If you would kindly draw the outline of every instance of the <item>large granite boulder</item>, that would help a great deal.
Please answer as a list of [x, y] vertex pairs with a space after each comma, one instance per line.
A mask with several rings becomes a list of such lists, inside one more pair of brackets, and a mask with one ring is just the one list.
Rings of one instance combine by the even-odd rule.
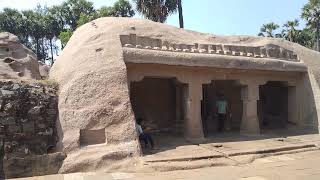
[[[131, 18], [113, 18], [109, 17], [95, 20], [84, 25], [76, 30], [65, 48], [54, 64], [50, 72], [49, 78], [59, 83], [59, 150], [66, 152], [68, 155], [59, 172], [93, 171], [105, 170], [122, 160], [140, 155], [140, 148], [135, 130], [134, 114], [130, 103], [126, 65], [124, 59], [130, 60], [130, 55], [124, 53], [125, 48], [133, 47], [140, 50], [135, 51], [137, 56], [144, 54], [150, 62], [154, 60], [171, 65], [180, 65], [183, 58], [191, 67], [196, 51], [200, 52], [201, 48], [191, 53], [183, 53], [181, 48], [167, 46], [173, 45], [191, 45], [195, 48], [199, 48], [198, 44], [221, 44], [253, 47], [265, 47], [268, 52], [267, 56], [281, 57], [278, 51], [280, 47], [288, 52], [293, 52], [297, 54], [290, 54], [290, 59], [299, 60], [308, 66], [310, 74], [319, 82], [320, 78], [320, 54], [301, 46], [284, 40], [249, 36], [218, 36], [190, 31], [151, 21]], [[256, 58], [243, 57], [238, 59], [245, 59], [246, 65], [250, 65], [249, 69], [254, 69], [257, 63], [261, 67], [269, 65], [267, 61], [260, 61]], [[271, 68], [285, 70], [286, 61], [272, 61]], [[168, 47], [164, 50], [159, 46], [152, 47], [150, 39], [160, 40]], [[133, 33], [136, 41], [139, 36], [140, 44], [126, 44]], [[160, 57], [170, 57], [170, 61], [166, 62]], [[313, 111], [319, 108], [305, 106]], [[208, 54], [198, 56], [209, 58]], [[317, 116], [312, 116], [313, 120], [317, 120]], [[128, 40], [120, 38], [125, 36]], [[162, 52], [168, 50], [168, 54]], [[182, 52], [176, 54], [178, 50]]]
[[6, 32], [1, 32], [0, 35], [0, 79], [40, 79], [39, 67], [36, 55], [30, 50], [19, 42], [19, 39], [14, 35], [10, 33]]

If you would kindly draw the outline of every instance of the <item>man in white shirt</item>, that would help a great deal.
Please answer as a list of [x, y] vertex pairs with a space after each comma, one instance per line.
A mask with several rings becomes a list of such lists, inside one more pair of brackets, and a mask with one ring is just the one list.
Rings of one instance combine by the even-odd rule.
[[141, 125], [142, 121], [143, 121], [142, 118], [138, 118], [136, 122], [136, 130], [139, 137], [139, 140], [144, 142], [145, 146], [143, 147], [147, 148], [147, 145], [150, 143], [152, 150], [154, 147], [154, 143], [152, 138], [148, 133], [144, 133]]

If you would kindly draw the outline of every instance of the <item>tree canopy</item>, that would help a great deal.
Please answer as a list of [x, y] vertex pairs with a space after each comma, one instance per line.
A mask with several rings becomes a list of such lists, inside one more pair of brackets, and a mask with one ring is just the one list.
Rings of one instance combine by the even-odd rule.
[[73, 32], [78, 27], [90, 21], [100, 17], [112, 16], [123, 17], [132, 17], [135, 13], [131, 5], [128, 0], [119, 0], [112, 6], [106, 7], [102, 7], [99, 9], [95, 9], [92, 2], [85, 0], [67, 0], [58, 5], [50, 7], [43, 7], [39, 5], [35, 9], [29, 10], [19, 11], [15, 9], [5, 8], [0, 12], [0, 32], [5, 31], [17, 35], [22, 43], [34, 51], [40, 61], [54, 63], [54, 58], [58, 53], [60, 48], [65, 47]]
[[306, 22], [306, 28], [299, 28], [300, 22], [299, 24], [299, 19], [288, 21], [282, 26], [283, 30], [279, 30], [280, 26], [272, 22], [271, 23], [263, 24], [260, 30], [259, 36], [273, 37], [282, 38], [293, 42], [298, 43], [306, 47], [320, 51], [320, 43], [319, 39], [320, 35], [320, 0], [309, 0], [307, 4], [302, 8], [301, 16]]
[[172, 14], [177, 12], [178, 8], [178, 0], [134, 0], [134, 3], [135, 1], [137, 11], [139, 12], [148, 19], [149, 19], [156, 22], [160, 22], [162, 23], [166, 21], [168, 16]]

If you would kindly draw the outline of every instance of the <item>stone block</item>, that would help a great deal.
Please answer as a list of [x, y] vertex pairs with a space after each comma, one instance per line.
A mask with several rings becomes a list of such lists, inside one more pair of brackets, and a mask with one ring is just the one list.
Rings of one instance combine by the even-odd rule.
[[169, 46], [168, 50], [170, 51], [174, 51], [176, 49], [172, 46], [173, 45]]
[[182, 50], [184, 51], [185, 49], [189, 49], [189, 51], [191, 50], [187, 47], [189, 46], [186, 44], [181, 44], [179, 45]]
[[1, 92], [2, 96], [6, 96], [10, 97], [14, 95], [14, 91], [9, 90], [1, 89]]
[[47, 109], [47, 114], [50, 115], [55, 115], [59, 112], [55, 109]]
[[190, 52], [195, 53], [199, 53], [199, 50], [194, 48], [193, 49], [192, 48]]
[[175, 51], [177, 52], [182, 51], [182, 50], [179, 44], [173, 44], [174, 50]]
[[43, 123], [40, 123], [36, 124], [37, 127], [41, 129], [45, 129], [47, 126], [47, 125]]
[[293, 60], [298, 60], [298, 55], [297, 54], [293, 54], [292, 57]]
[[168, 50], [167, 46], [162, 46], [161, 50], [167, 51]]
[[136, 41], [137, 44], [142, 46], [143, 47], [150, 46], [151, 44], [152, 39], [150, 37], [142, 36], [137, 36]]
[[40, 115], [42, 110], [44, 107], [42, 106], [36, 106], [32, 108], [28, 111], [28, 115], [32, 116], [36, 116]]
[[200, 52], [204, 53], [202, 52], [208, 52], [209, 48], [209, 45], [205, 44], [199, 44], [199, 48]]
[[131, 38], [127, 35], [120, 35], [120, 40], [122, 45], [131, 44], [130, 39]]
[[144, 47], [141, 45], [136, 45], [136, 48], [142, 49]]
[[23, 133], [28, 133], [26, 134], [34, 133], [35, 132], [35, 128], [34, 123], [33, 121], [29, 121], [27, 122], [22, 124], [23, 126]]
[[13, 91], [15, 91], [19, 89], [20, 87], [20, 85], [18, 84], [14, 84], [12, 88]]
[[129, 36], [129, 40], [130, 44], [133, 44], [131, 45], [136, 46], [137, 45], [136, 40], [136, 34], [130, 34]]
[[18, 125], [14, 124], [10, 124], [9, 126], [8, 124], [7, 133], [11, 134], [20, 133], [20, 127]]
[[44, 155], [31, 155], [27, 157], [22, 158], [18, 157], [13, 157], [9, 159], [3, 161], [3, 170], [5, 173], [5, 178], [15, 178], [20, 177], [37, 176], [41, 176], [51, 174], [57, 174], [62, 165], [63, 160], [67, 157], [64, 153], [58, 152], [60, 153], [56, 153]]
[[9, 116], [7, 117], [0, 118], [0, 124], [5, 125], [12, 125], [16, 124], [15, 119], [14, 117]]
[[132, 47], [135, 47], [131, 44], [125, 44], [124, 47], [134, 48]]
[[184, 49], [181, 51], [186, 52], [190, 52], [190, 50], [188, 49]]
[[155, 47], [161, 47], [162, 43], [160, 39], [151, 39], [151, 43], [150, 46], [154, 48]]
[[207, 53], [207, 50], [205, 49], [199, 49], [199, 53]]
[[223, 54], [224, 53], [223, 50], [223, 46], [221, 45], [215, 45], [217, 55], [218, 54]]

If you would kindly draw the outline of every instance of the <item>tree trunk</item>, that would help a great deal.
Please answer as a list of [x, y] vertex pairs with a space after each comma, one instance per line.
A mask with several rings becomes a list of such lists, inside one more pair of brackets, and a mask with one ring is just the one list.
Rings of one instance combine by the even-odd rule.
[[181, 0], [178, 0], [178, 5], [179, 19], [180, 28], [184, 28], [183, 12], [182, 8], [182, 4]]
[[53, 49], [52, 38], [50, 38], [50, 43], [51, 57], [51, 67], [53, 64], [53, 60], [54, 62], [53, 57]]
[[46, 56], [45, 47], [44, 38], [42, 38], [42, 61], [44, 64], [46, 60]]
[[37, 59], [39, 59], [39, 39], [35, 39], [36, 41], [36, 51]]
[[320, 30], [320, 19], [318, 19], [316, 27], [316, 39], [317, 51], [319, 51], [320, 53], [320, 42], [319, 38], [320, 34], [319, 36]]

